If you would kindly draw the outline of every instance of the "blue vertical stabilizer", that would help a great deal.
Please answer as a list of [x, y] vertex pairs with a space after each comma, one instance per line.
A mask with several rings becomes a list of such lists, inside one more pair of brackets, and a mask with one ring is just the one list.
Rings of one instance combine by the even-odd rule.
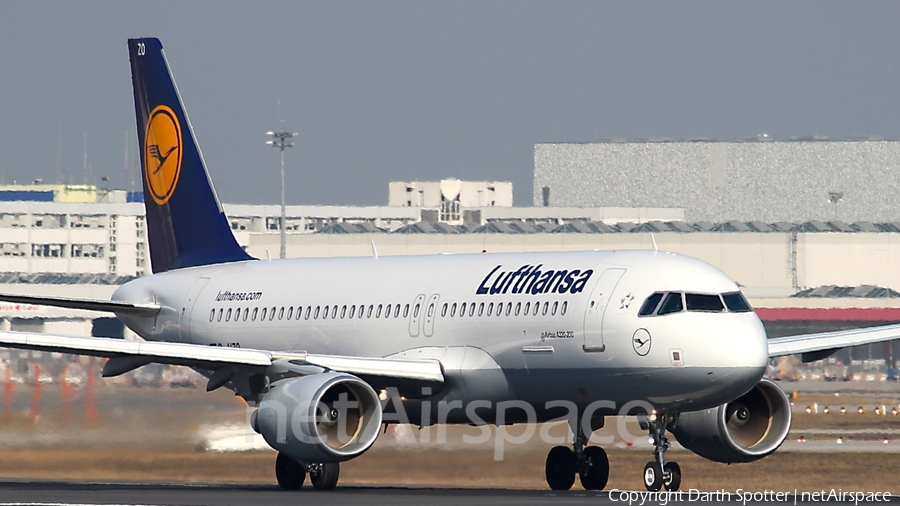
[[236, 242], [214, 189], [172, 76], [160, 41], [154, 37], [128, 40], [132, 73], [139, 147], [141, 152], [143, 193], [147, 220], [147, 229], [153, 273], [185, 267], [248, 260], [252, 259]]

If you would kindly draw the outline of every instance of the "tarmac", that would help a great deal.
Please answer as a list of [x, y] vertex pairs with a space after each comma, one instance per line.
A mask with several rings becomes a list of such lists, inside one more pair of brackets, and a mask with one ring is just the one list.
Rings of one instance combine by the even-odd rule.
[[794, 495], [789, 493], [749, 496], [732, 493], [728, 496], [711, 494], [705, 497], [692, 496], [690, 491], [649, 496], [645, 491], [616, 491], [596, 492], [576, 491], [562, 492], [523, 490], [491, 490], [339, 487], [332, 491], [317, 491], [309, 487], [297, 492], [285, 492], [272, 485], [200, 485], [137, 483], [89, 483], [34, 481], [1, 481], [0, 486], [0, 506], [47, 504], [58, 505], [95, 504], [142, 505], [253, 505], [264, 504], [271, 506], [304, 504], [331, 505], [401, 506], [426, 504], [430, 506], [472, 505], [511, 506], [589, 504], [667, 505], [676, 503], [806, 505], [828, 503], [860, 504], [900, 501], [898, 496], [883, 496], [871, 501], [859, 500], [847, 496], [843, 501], [827, 500], [828, 496], [818, 497]]

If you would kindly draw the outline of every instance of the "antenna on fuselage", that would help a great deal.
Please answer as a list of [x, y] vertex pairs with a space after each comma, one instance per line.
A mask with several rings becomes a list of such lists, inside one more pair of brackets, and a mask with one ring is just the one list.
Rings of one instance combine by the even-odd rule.
[[658, 246], [656, 242], [654, 234], [651, 231], [650, 236], [651, 234], [651, 240], [653, 245], [653, 249], [655, 253], [658, 252]]
[[370, 240], [371, 247], [372, 251], [372, 254], [373, 258], [378, 259], [378, 253], [375, 244], [374, 240]]

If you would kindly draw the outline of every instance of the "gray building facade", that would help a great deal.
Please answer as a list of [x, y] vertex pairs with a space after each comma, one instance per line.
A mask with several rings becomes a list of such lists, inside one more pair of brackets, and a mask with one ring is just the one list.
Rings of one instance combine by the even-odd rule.
[[577, 207], [682, 207], [687, 221], [759, 220], [769, 222], [796, 222], [809, 220], [874, 221], [900, 221], [900, 141], [861, 140], [855, 141], [645, 142], [607, 142], [583, 144], [534, 144], [534, 205]]

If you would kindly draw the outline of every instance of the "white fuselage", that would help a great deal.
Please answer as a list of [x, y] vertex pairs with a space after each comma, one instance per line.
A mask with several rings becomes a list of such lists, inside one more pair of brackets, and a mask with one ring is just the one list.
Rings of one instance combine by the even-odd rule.
[[740, 291], [736, 283], [716, 268], [690, 257], [651, 251], [453, 255], [401, 257], [308, 259], [242, 262], [176, 270], [143, 278], [124, 285], [113, 295], [115, 300], [158, 303], [164, 308], [154, 319], [120, 315], [129, 327], [147, 340], [190, 342], [194, 344], [367, 357], [399, 356], [440, 359], [451, 382], [440, 395], [464, 401], [521, 399], [540, 408], [548, 401], [567, 400], [583, 406], [598, 400], [612, 401], [619, 408], [630, 401], [647, 401], [660, 410], [689, 411], [723, 404], [745, 393], [762, 378], [768, 359], [765, 331], [755, 313], [681, 311], [666, 315], [638, 316], [639, 307], [653, 292], [675, 291], [714, 295]]

